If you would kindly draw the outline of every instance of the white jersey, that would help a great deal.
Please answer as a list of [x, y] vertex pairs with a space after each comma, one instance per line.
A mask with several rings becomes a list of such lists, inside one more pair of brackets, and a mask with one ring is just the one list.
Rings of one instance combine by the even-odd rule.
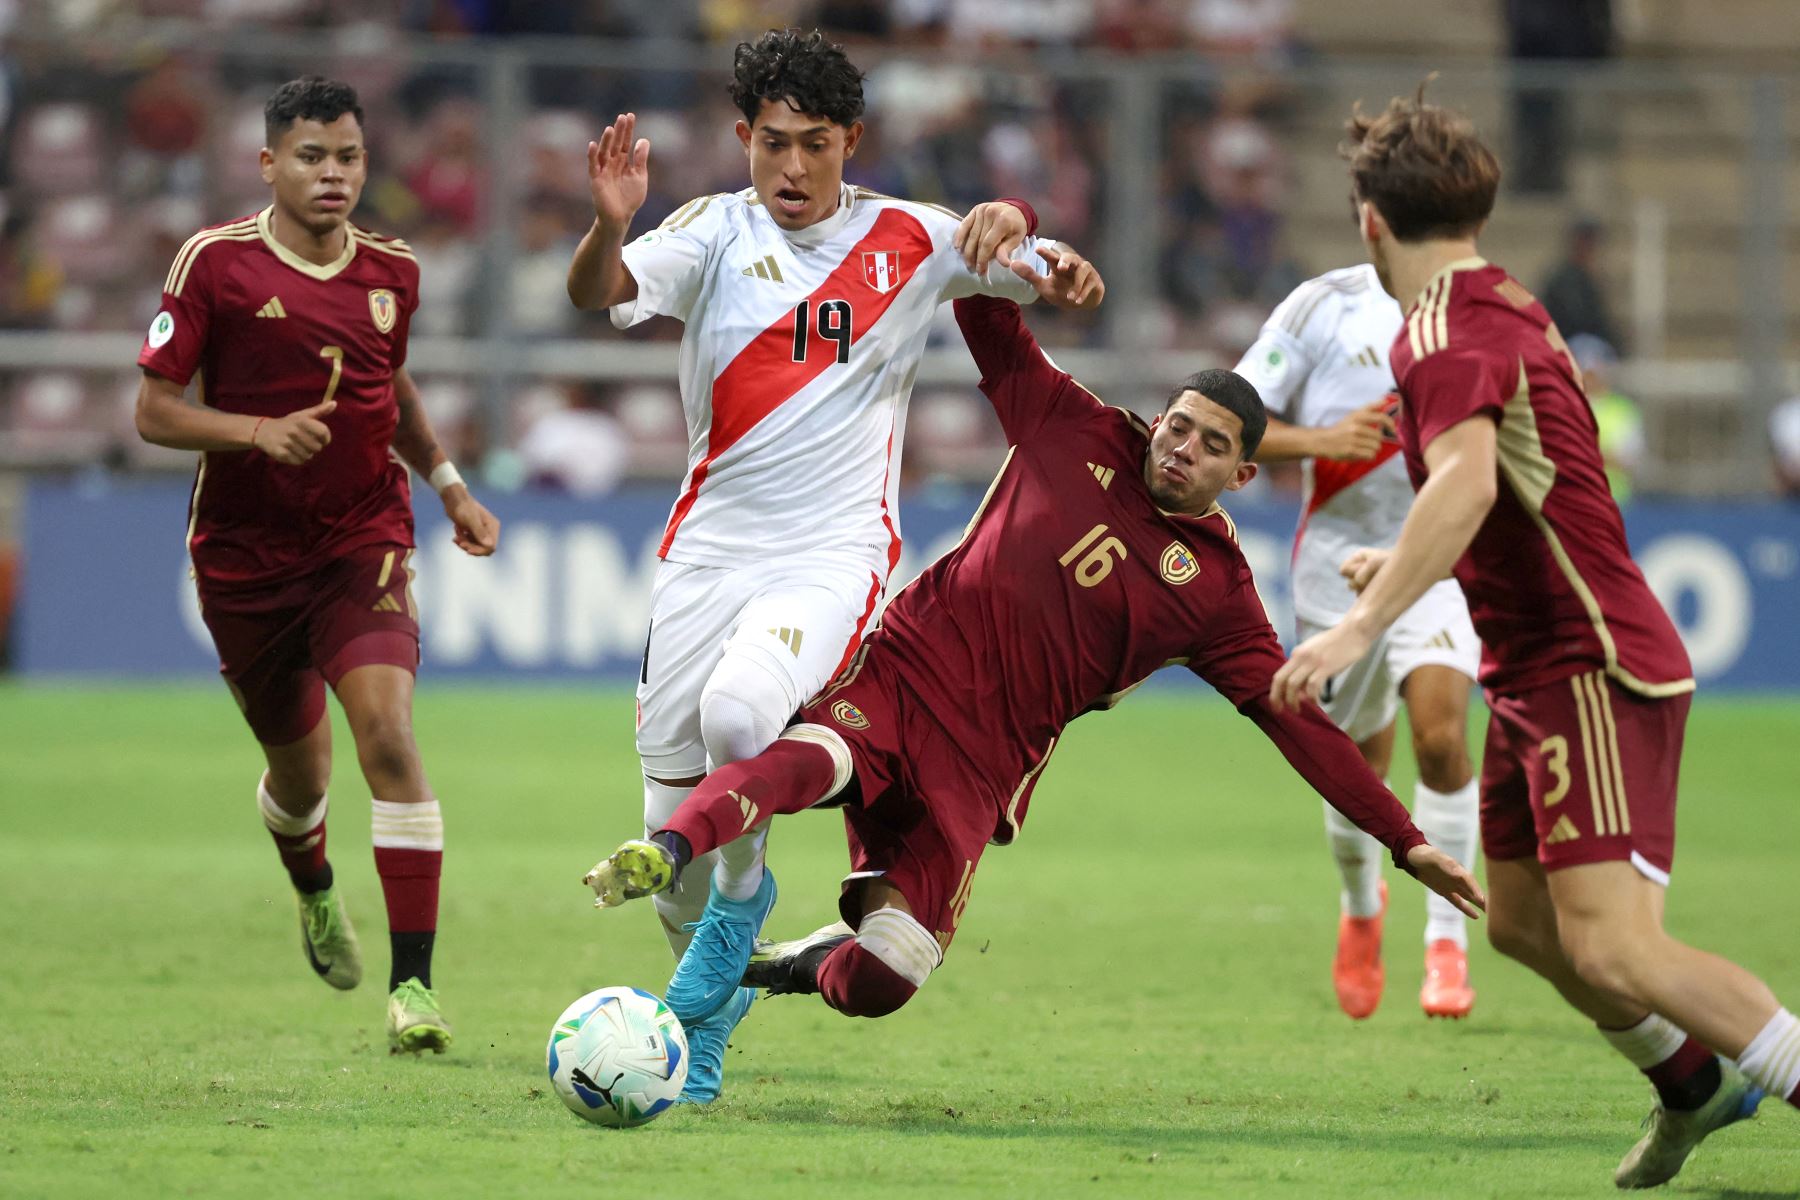
[[[1301, 285], [1276, 308], [1235, 370], [1255, 386], [1271, 414], [1294, 425], [1317, 428], [1332, 425], [1351, 412], [1391, 396], [1395, 412], [1399, 403], [1387, 353], [1404, 320], [1399, 304], [1383, 290], [1372, 265], [1330, 271]], [[1374, 459], [1362, 463], [1304, 459], [1304, 500], [1294, 548], [1293, 593], [1297, 617], [1314, 625], [1331, 626], [1350, 610], [1356, 596], [1338, 573], [1342, 562], [1359, 546], [1393, 546], [1415, 495], [1396, 438], [1389, 438]]]
[[907, 403], [935, 310], [944, 300], [981, 293], [1030, 302], [1034, 289], [1003, 266], [991, 265], [986, 282], [969, 271], [951, 243], [960, 218], [935, 206], [897, 200], [845, 185], [836, 213], [801, 231], [782, 230], [750, 190], [695, 199], [623, 250], [624, 261], [637, 281], [638, 298], [612, 308], [614, 326], [623, 329], [660, 314], [684, 321], [678, 377], [689, 431], [688, 469], [658, 551], [669, 561], [714, 567], [823, 550], [846, 550], [891, 568], [899, 556], [898, 469]]

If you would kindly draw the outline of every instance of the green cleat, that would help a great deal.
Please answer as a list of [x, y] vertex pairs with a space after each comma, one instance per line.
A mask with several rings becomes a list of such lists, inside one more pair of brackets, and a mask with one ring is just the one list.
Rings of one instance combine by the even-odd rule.
[[624, 842], [612, 855], [598, 863], [583, 878], [583, 883], [594, 889], [596, 907], [616, 907], [628, 901], [668, 890], [674, 881], [675, 865], [668, 851], [657, 843], [639, 839]]
[[1658, 1102], [1646, 1120], [1650, 1131], [1629, 1151], [1615, 1172], [1614, 1183], [1621, 1189], [1649, 1188], [1664, 1184], [1678, 1173], [1693, 1150], [1708, 1135], [1732, 1123], [1752, 1117], [1765, 1093], [1728, 1061], [1721, 1059], [1722, 1078], [1718, 1089], [1707, 1103], [1692, 1111], [1667, 1110]]
[[308, 962], [316, 974], [334, 988], [346, 991], [357, 986], [362, 976], [362, 966], [358, 941], [337, 888], [333, 887], [314, 893], [296, 893], [297, 897], [303, 946]]
[[448, 1023], [441, 1012], [436, 994], [414, 977], [401, 982], [390, 995], [386, 1023], [391, 1054], [420, 1053], [426, 1050], [441, 1054], [450, 1045], [452, 1034]]

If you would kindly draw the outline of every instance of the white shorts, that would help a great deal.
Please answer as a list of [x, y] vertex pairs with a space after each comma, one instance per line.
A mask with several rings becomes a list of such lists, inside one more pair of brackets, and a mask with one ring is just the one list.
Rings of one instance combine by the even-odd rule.
[[[1475, 681], [1480, 663], [1480, 644], [1471, 622], [1465, 598], [1453, 579], [1435, 584], [1389, 628], [1365, 657], [1327, 682], [1320, 704], [1333, 722], [1359, 743], [1386, 728], [1396, 718], [1403, 681], [1417, 668], [1428, 665], [1450, 666]], [[1301, 639], [1322, 631], [1324, 627], [1302, 620], [1298, 624]]]
[[660, 561], [653, 582], [650, 623], [637, 693], [637, 748], [647, 774], [668, 780], [703, 774], [708, 766], [701, 731], [700, 705], [703, 690], [730, 642], [758, 657], [789, 685], [789, 714], [831, 680], [867, 631], [886, 581], [886, 563], [840, 553], [804, 555], [722, 568]]

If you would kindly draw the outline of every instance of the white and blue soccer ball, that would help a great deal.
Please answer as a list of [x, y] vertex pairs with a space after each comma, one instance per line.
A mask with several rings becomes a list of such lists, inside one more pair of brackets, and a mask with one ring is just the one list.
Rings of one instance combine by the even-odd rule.
[[548, 1074], [556, 1093], [572, 1112], [590, 1122], [618, 1129], [645, 1124], [673, 1105], [685, 1085], [689, 1066], [687, 1040], [679, 1020], [657, 995], [634, 987], [607, 987], [583, 995], [562, 1013], [551, 1033], [547, 1049]]

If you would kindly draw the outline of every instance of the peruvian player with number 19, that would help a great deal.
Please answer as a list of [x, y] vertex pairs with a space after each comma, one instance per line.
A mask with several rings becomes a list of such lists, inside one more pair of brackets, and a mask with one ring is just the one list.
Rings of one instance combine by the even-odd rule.
[[[780, 991], [815, 993], [845, 1015], [884, 1016], [907, 1002], [942, 960], [971, 895], [977, 865], [987, 845], [1012, 842], [1025, 820], [1032, 793], [1065, 726], [1083, 713], [1109, 708], [1154, 671], [1178, 663], [1207, 681], [1254, 721], [1319, 793], [1389, 850], [1396, 863], [1473, 916], [1485, 900], [1469, 872], [1429, 843], [1343, 735], [1315, 704], [1279, 713], [1267, 690], [1284, 658], [1219, 495], [1247, 484], [1266, 417], [1253, 387], [1232, 372], [1202, 371], [1176, 385], [1154, 426], [1102, 403], [1044, 357], [1011, 301], [976, 298], [957, 301], [957, 316], [1012, 449], [963, 541], [897, 595], [848, 669], [800, 711], [797, 721], [761, 756], [716, 770], [650, 839], [628, 841], [589, 874], [600, 903], [608, 906], [671, 887], [689, 861], [769, 815], [834, 804], [844, 809], [852, 869], [839, 899], [843, 924], [739, 959], [745, 981]], [[1067, 881], [1071, 889], [1136, 890], [1160, 848], [1123, 829]], [[1208, 803], [1175, 787], [1169, 804]], [[1169, 747], [1170, 763], [1190, 761], [1192, 747]]]
[[[431, 980], [442, 853], [442, 820], [412, 736], [412, 696], [420, 630], [410, 591], [413, 520], [405, 462], [431, 481], [455, 529], [455, 543], [473, 556], [493, 553], [500, 525], [472, 496], [438, 445], [405, 365], [410, 318], [418, 303], [419, 266], [404, 243], [371, 234], [348, 222], [368, 173], [361, 110], [350, 87], [311, 76], [284, 85], [268, 100], [261, 168], [274, 202], [259, 214], [199, 232], [181, 248], [138, 361], [144, 373], [137, 406], [137, 430], [150, 443], [200, 452], [187, 536], [203, 615], [219, 652], [222, 672], [266, 758], [257, 801], [299, 898], [303, 944], [311, 968], [334, 988], [354, 988], [361, 975], [360, 953], [325, 853], [326, 788], [332, 762], [325, 689], [332, 688], [345, 712], [373, 801], [372, 835], [391, 931], [388, 1034], [393, 1051], [444, 1050], [451, 1037]], [[191, 380], [200, 403], [185, 402]]]
[[[1040, 289], [1005, 266], [1012, 250], [1044, 279], [1056, 251], [1030, 237], [1031, 217], [1022, 202], [983, 205], [963, 221], [936, 206], [899, 200], [844, 184], [843, 171], [863, 132], [862, 75], [837, 46], [790, 29], [737, 47], [733, 89], [753, 185], [741, 192], [696, 198], [627, 246], [623, 235], [647, 193], [649, 142], [634, 139], [635, 117], [625, 113], [588, 150], [596, 220], [570, 266], [570, 296], [581, 308], [608, 308], [620, 329], [663, 315], [685, 322], [678, 372], [690, 438], [688, 468], [661, 539], [637, 703], [646, 831], [661, 827], [708, 769], [754, 755], [773, 741], [799, 704], [845, 663], [867, 629], [901, 550], [896, 503], [906, 404], [935, 310], [945, 299], [985, 292], [1031, 300]], [[703, 1103], [717, 1096], [724, 1043], [754, 995], [718, 964], [747, 951], [776, 899], [773, 876], [763, 870], [766, 827], [749, 822], [703, 863], [718, 884], [657, 897], [665, 932], [678, 956], [699, 931], [665, 995], [690, 1035], [692, 1059], [684, 1100]], [[977, 275], [974, 258], [999, 260]]]

